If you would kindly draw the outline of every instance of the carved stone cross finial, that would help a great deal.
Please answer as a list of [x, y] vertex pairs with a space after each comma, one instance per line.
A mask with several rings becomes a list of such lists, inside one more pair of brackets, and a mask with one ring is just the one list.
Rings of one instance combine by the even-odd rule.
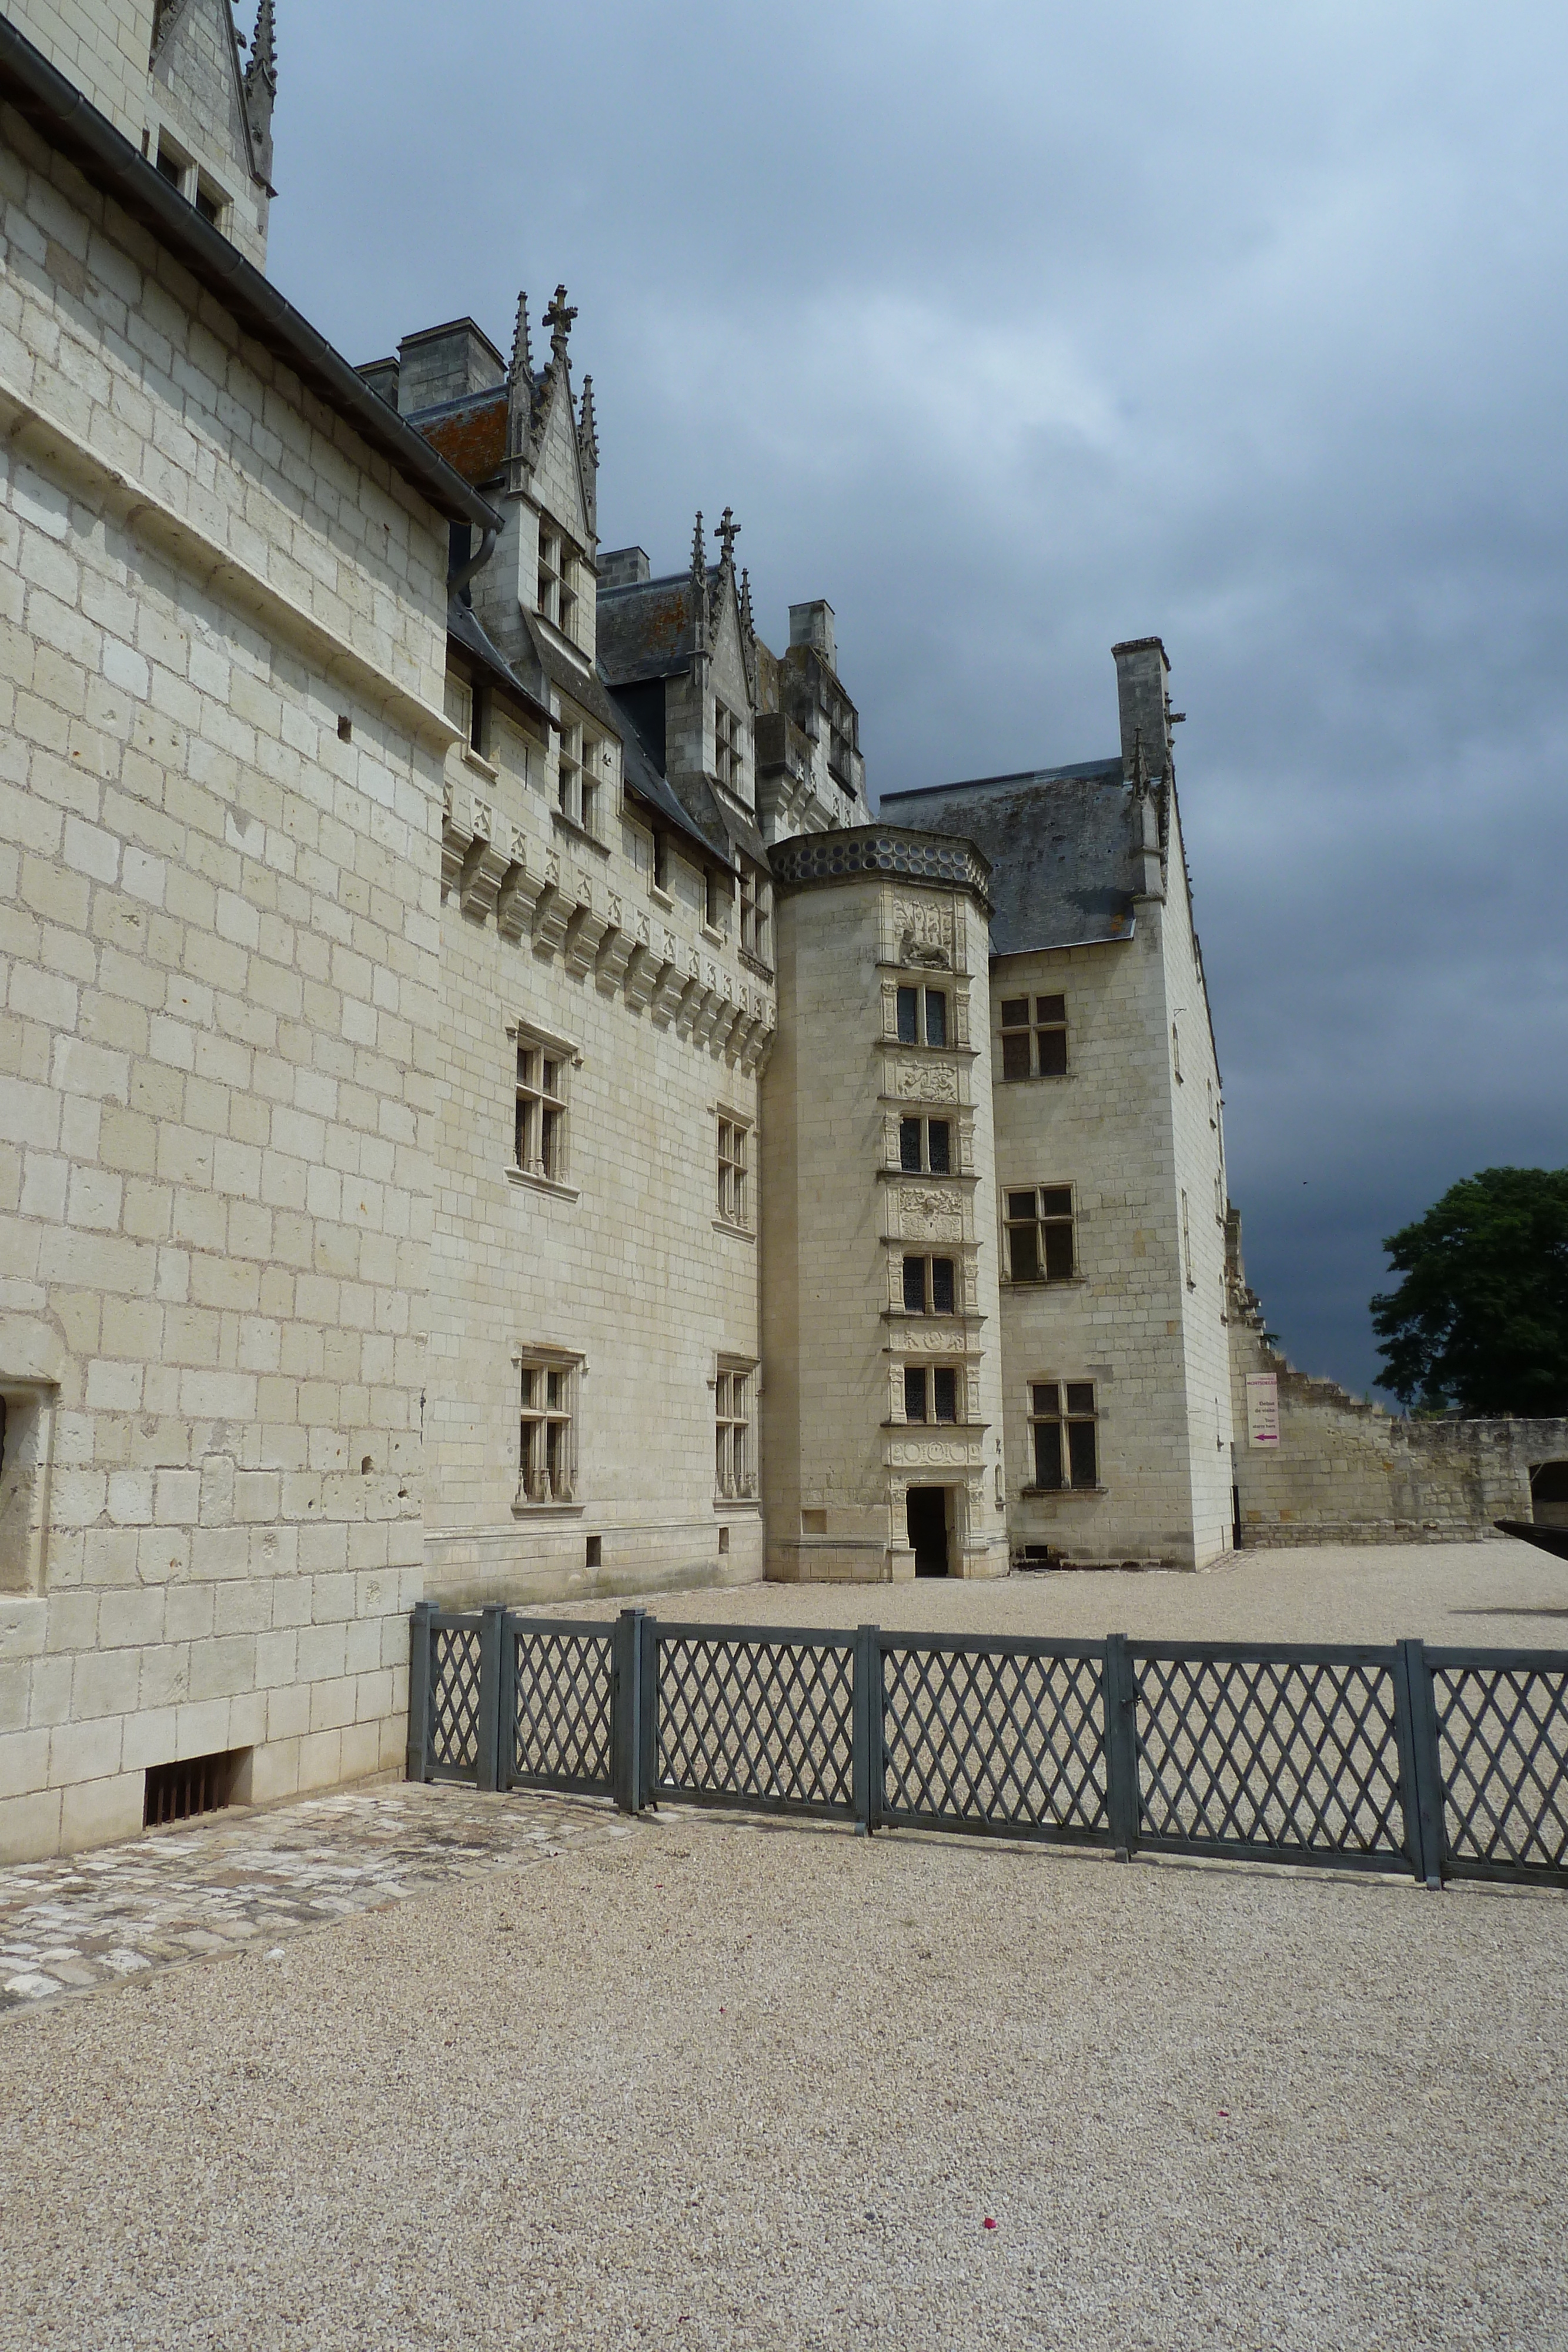
[[727, 506], [716, 531], [722, 547], [721, 561], [733, 567], [734, 543], [741, 527], [734, 521], [732, 509]]
[[567, 305], [567, 290], [563, 283], [556, 288], [554, 298], [544, 315], [544, 323], [551, 329], [551, 350], [558, 360], [565, 356], [570, 328], [578, 313], [576, 307]]

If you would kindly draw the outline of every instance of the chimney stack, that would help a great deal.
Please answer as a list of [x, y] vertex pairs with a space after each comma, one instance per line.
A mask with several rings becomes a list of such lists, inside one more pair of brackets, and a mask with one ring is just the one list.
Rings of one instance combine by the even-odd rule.
[[836, 676], [836, 655], [833, 609], [825, 601], [818, 600], [789, 605], [790, 646], [810, 646], [818, 651], [829, 670]]
[[1158, 782], [1171, 772], [1171, 740], [1168, 722], [1166, 684], [1170, 667], [1160, 637], [1153, 636], [1117, 644], [1112, 648], [1117, 673], [1122, 754], [1124, 776], [1130, 782], [1134, 776], [1135, 742], [1140, 741], [1146, 772], [1151, 782]]

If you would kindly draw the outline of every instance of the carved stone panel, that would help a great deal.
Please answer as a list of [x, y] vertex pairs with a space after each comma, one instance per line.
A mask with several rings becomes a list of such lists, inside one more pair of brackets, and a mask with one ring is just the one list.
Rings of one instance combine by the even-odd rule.
[[958, 1191], [937, 1187], [900, 1186], [895, 1192], [897, 1236], [906, 1241], [921, 1243], [962, 1242], [965, 1237], [965, 1206], [963, 1195]]

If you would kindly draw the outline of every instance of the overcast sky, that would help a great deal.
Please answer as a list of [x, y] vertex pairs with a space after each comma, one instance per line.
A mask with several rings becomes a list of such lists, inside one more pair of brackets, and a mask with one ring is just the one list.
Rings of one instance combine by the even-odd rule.
[[520, 287], [537, 320], [559, 278], [580, 308], [572, 356], [596, 381], [602, 543], [645, 545], [658, 571], [685, 563], [694, 508], [737, 510], [764, 636], [785, 643], [789, 602], [827, 595], [874, 791], [1085, 758], [1116, 748], [1113, 641], [1159, 633], [1173, 662], [1181, 796], [1224, 1078], [1231, 1190], [1243, 1213], [1249, 1272], [1294, 1361], [1364, 1391], [1378, 1369], [1365, 1302], [1387, 1276], [1379, 1240], [1475, 1168], [1568, 1159], [1565, 311], [1567, 10], [1542, 0], [1478, 8], [1440, 0], [1225, 5], [791, 5], [613, 0], [570, 9], [484, 0], [438, 11], [403, 0], [284, 1], [270, 274], [356, 362], [420, 327], [470, 312], [506, 350]]

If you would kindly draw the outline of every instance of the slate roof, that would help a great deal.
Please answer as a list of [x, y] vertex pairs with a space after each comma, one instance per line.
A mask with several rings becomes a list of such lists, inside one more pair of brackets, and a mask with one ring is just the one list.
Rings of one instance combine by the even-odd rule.
[[477, 665], [490, 677], [559, 732], [560, 723], [550, 715], [548, 705], [518, 677], [481, 625], [470, 606], [455, 595], [448, 600], [447, 632], [450, 638], [466, 650]]
[[626, 786], [659, 813], [668, 823], [701, 846], [714, 863], [733, 871], [733, 860], [721, 845], [723, 837], [715, 812], [713, 838], [699, 825], [650, 758], [631, 723], [623, 722], [623, 777]]
[[1000, 954], [1130, 938], [1134, 930], [1132, 793], [1118, 757], [881, 796], [880, 814], [889, 823], [966, 837], [989, 860], [992, 869], [992, 951]]
[[[690, 667], [695, 624], [691, 604], [690, 572], [598, 590], [596, 643], [599, 661], [612, 685], [628, 685], [678, 675]], [[717, 567], [708, 567], [709, 587], [717, 578]]]

